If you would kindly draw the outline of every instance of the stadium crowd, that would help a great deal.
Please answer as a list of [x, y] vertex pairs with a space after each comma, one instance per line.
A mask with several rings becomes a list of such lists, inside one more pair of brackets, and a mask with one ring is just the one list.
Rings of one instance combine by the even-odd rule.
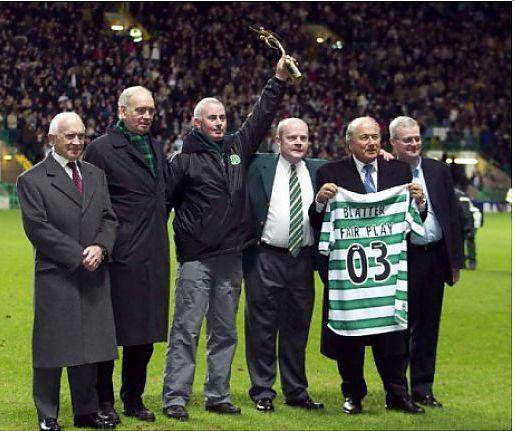
[[[0, 12], [0, 42], [3, 61], [0, 65], [0, 123], [19, 143], [32, 161], [42, 157], [49, 120], [56, 112], [73, 109], [86, 120], [87, 138], [93, 139], [115, 121], [116, 97], [128, 83], [143, 85], [153, 91], [158, 110], [153, 132], [157, 139], [164, 141], [168, 152], [180, 149], [182, 136], [190, 128], [193, 104], [207, 92], [226, 102], [229, 123], [236, 129], [249, 112], [277, 54], [258, 40], [248, 27], [262, 25], [274, 30], [283, 40], [288, 51], [298, 59], [306, 80], [290, 91], [280, 117], [299, 116], [307, 121], [312, 131], [311, 155], [328, 159], [341, 157], [345, 125], [356, 115], [370, 115], [378, 119], [385, 136], [387, 123], [399, 113], [419, 118], [423, 131], [435, 126], [449, 127], [448, 139], [465, 147], [480, 141], [482, 151], [505, 167], [511, 165], [509, 102], [510, 94], [510, 16], [507, 6], [501, 3], [355, 3], [349, 2], [269, 3], [129, 3], [130, 11], [152, 35], [151, 39], [138, 44], [99, 25], [103, 20], [103, 12], [114, 8], [111, 4], [45, 3], [4, 3]], [[305, 23], [325, 24], [341, 38], [340, 50], [330, 38], [319, 44], [300, 27]], [[271, 133], [261, 149], [272, 149]]]

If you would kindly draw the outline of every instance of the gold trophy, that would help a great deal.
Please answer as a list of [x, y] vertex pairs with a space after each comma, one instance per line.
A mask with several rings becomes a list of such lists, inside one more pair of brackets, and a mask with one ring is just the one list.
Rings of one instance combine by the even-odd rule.
[[[279, 50], [282, 56], [285, 56], [285, 51], [282, 45], [276, 36], [272, 32], [265, 30], [262, 26], [257, 29], [250, 27], [250, 29], [259, 35], [259, 39], [264, 41], [267, 45], [273, 49]], [[295, 84], [302, 79], [302, 74], [297, 66], [294, 61], [287, 57], [285, 61], [285, 66], [288, 74]]]

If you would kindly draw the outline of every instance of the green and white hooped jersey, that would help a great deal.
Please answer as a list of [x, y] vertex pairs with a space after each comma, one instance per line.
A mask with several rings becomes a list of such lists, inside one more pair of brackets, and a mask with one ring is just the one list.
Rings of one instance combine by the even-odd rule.
[[406, 235], [411, 231], [419, 236], [424, 236], [424, 227], [415, 202], [411, 200], [406, 184], [375, 193], [359, 194], [340, 188], [335, 196], [328, 201], [320, 237], [319, 252], [329, 256], [329, 304], [328, 327], [337, 334], [345, 336], [359, 336], [399, 331], [407, 328], [407, 250]]

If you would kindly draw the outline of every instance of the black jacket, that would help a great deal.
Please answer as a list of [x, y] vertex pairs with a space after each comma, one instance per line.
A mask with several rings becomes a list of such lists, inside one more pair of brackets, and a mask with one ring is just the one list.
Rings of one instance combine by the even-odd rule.
[[250, 242], [250, 231], [247, 218], [246, 186], [245, 182], [246, 170], [250, 158], [268, 132], [279, 108], [286, 86], [282, 81], [272, 77], [267, 83], [251, 114], [236, 133], [225, 136], [221, 144], [221, 153], [205, 147], [191, 132], [185, 136], [182, 151], [170, 160], [170, 177], [168, 183], [168, 193], [175, 210], [174, 225], [176, 252], [179, 262], [190, 261], [223, 254], [239, 252]]

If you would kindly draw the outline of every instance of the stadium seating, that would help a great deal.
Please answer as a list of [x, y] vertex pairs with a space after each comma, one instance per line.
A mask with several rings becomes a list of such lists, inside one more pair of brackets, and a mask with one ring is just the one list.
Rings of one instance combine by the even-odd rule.
[[[0, 126], [6, 128], [31, 160], [43, 157], [45, 136], [49, 120], [57, 111], [74, 109], [87, 120], [87, 138], [97, 137], [115, 120], [117, 97], [124, 87], [137, 84], [145, 85], [153, 91], [158, 107], [153, 133], [167, 144], [168, 151], [180, 146], [180, 137], [190, 127], [192, 108], [201, 97], [214, 94], [226, 103], [230, 128], [234, 129], [244, 120], [267, 77], [271, 75], [277, 54], [258, 41], [248, 29], [249, 25], [263, 25], [275, 31], [284, 41], [288, 51], [298, 59], [306, 81], [288, 92], [281, 116], [302, 116], [310, 125], [313, 157], [339, 158], [344, 151], [342, 140], [346, 123], [356, 115], [369, 114], [378, 119], [386, 137], [386, 126], [393, 117], [403, 113], [418, 118], [428, 139], [445, 129], [446, 142], [466, 149], [477, 144], [483, 153], [508, 171], [511, 166], [510, 124], [510, 23], [510, 3], [483, 2], [455, 3], [387, 2], [250, 2], [246, 3], [130, 2], [128, 12], [138, 20], [152, 36], [150, 40], [135, 44], [130, 37], [111, 32], [103, 22], [103, 13], [121, 4], [105, 3], [11, 3], [3, 3], [0, 12], [0, 42], [3, 61], [0, 65]], [[328, 27], [335, 36], [317, 41], [307, 28], [310, 23]], [[271, 135], [261, 148], [271, 149]]]

